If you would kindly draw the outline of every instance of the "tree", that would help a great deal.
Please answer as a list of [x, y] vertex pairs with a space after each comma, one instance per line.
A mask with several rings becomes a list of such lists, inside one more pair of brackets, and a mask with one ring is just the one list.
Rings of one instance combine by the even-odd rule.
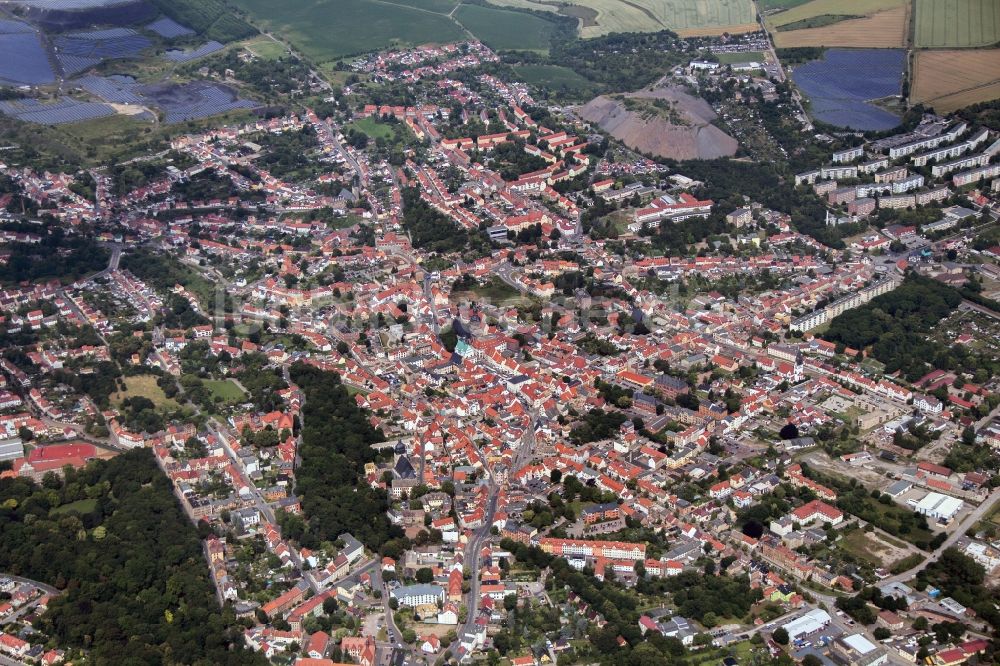
[[425, 584], [430, 584], [433, 580], [433, 572], [431, 568], [424, 567], [417, 570], [415, 576], [418, 583]]
[[553, 469], [550, 473], [550, 483], [556, 484], [560, 483], [562, 478], [562, 474], [561, 470], [557, 469]]
[[821, 659], [812, 653], [805, 655], [801, 662], [802, 666], [822, 666], [823, 663]]
[[787, 632], [784, 627], [779, 627], [772, 632], [772, 639], [780, 645], [788, 645], [789, 641], [789, 636]]
[[796, 425], [792, 423], [788, 423], [780, 430], [779, 435], [782, 440], [796, 439], [800, 434]]
[[963, 430], [961, 436], [962, 442], [967, 445], [971, 446], [975, 444], [976, 438], [976, 433], [974, 427], [971, 425], [967, 425]]

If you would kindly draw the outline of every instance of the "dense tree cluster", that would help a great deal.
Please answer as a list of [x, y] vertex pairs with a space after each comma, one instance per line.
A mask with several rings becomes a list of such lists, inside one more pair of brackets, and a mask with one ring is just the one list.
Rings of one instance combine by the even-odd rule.
[[68, 470], [64, 481], [50, 474], [40, 486], [24, 478], [0, 479], [0, 570], [42, 581], [63, 590], [52, 602], [37, 626], [59, 645], [89, 650], [93, 664], [264, 664], [263, 658], [244, 650], [229, 606], [220, 612], [208, 574], [197, 532], [179, 508], [167, 479], [157, 468], [150, 449], [137, 449], [108, 461], [94, 461], [81, 471]]
[[[226, 70], [230, 70], [235, 78], [248, 85], [267, 100], [284, 101], [295, 92], [308, 88], [311, 77], [311, 71], [309, 65], [296, 57], [288, 55], [274, 59], [257, 58], [247, 59], [244, 52], [234, 49], [210, 61], [207, 65], [212, 71], [225, 76]], [[205, 66], [201, 61], [194, 68]]]
[[7, 245], [6, 249], [10, 254], [6, 262], [0, 265], [0, 284], [57, 279], [63, 282], [72, 282], [81, 277], [103, 270], [107, 265], [109, 251], [92, 240], [77, 236], [66, 237], [61, 229], [53, 228], [38, 244], [14, 243]]
[[651, 84], [675, 65], [690, 59], [690, 53], [681, 49], [682, 41], [674, 33], [665, 30], [653, 33], [614, 33], [591, 39], [558, 41], [549, 52], [549, 63], [571, 68], [589, 81], [601, 84], [608, 90], [636, 90]]
[[472, 241], [468, 233], [420, 198], [419, 190], [413, 188], [403, 189], [404, 216], [402, 225], [409, 233], [414, 247], [434, 252], [458, 252], [469, 249]]
[[176, 21], [193, 29], [206, 39], [212, 39], [224, 43], [246, 38], [257, 34], [257, 30], [233, 12], [223, 0], [153, 0], [153, 4], [162, 12]]
[[491, 154], [490, 167], [499, 172], [504, 179], [508, 181], [515, 180], [523, 174], [537, 171], [546, 167], [548, 163], [540, 157], [525, 152], [521, 142], [508, 141], [495, 146]]
[[297, 131], [277, 133], [266, 133], [254, 137], [264, 150], [264, 154], [257, 159], [257, 165], [278, 179], [296, 180], [313, 176], [324, 168], [315, 160], [310, 158], [310, 154], [318, 147], [318, 140], [315, 130], [310, 124]]
[[962, 299], [957, 291], [932, 279], [910, 273], [901, 286], [890, 292], [877, 297], [864, 306], [847, 311], [834, 319], [824, 336], [828, 340], [857, 349], [872, 348], [872, 355], [886, 366], [885, 371], [890, 374], [901, 369], [909, 381], [914, 381], [927, 372], [926, 363], [948, 367], [947, 356], [939, 345], [927, 338], [932, 328], [960, 304]]
[[206, 202], [213, 200], [225, 200], [232, 196], [240, 195], [239, 191], [234, 185], [231, 178], [228, 174], [219, 174], [212, 170], [207, 170], [188, 178], [177, 181], [170, 187], [178, 199], [183, 201]]
[[598, 409], [593, 409], [582, 418], [581, 423], [570, 431], [570, 440], [577, 444], [581, 444], [610, 438], [616, 434], [620, 425], [627, 420], [626, 415], [616, 411], [608, 412]]
[[720, 619], [734, 618], [740, 621], [749, 611], [753, 604], [760, 600], [762, 592], [758, 589], [751, 589], [747, 577], [737, 577], [705, 575], [699, 572], [686, 571], [666, 579], [666, 589], [674, 595], [674, 603], [678, 609], [678, 613], [688, 618], [694, 619], [708, 627], [715, 626]]
[[986, 583], [986, 573], [983, 567], [970, 557], [953, 548], [947, 548], [938, 560], [930, 564], [917, 574], [917, 589], [923, 589], [928, 585], [932, 585], [942, 591], [943, 596], [950, 596], [968, 608], [973, 609], [978, 617], [989, 623], [994, 629], [995, 634], [1000, 635], [1000, 611], [995, 603], [1000, 591], [995, 587], [988, 587]]
[[142, 248], [123, 254], [120, 265], [148, 284], [159, 292], [170, 292], [178, 283], [207, 301], [214, 295], [211, 290], [211, 286], [192, 269], [184, 265], [172, 255], [147, 248]]
[[300, 534], [289, 534], [306, 546], [313, 547], [324, 541], [332, 542], [344, 532], [350, 532], [367, 546], [377, 550], [389, 539], [401, 536], [401, 532], [390, 524], [385, 513], [388, 506], [386, 492], [373, 489], [365, 482], [363, 468], [366, 463], [374, 461], [376, 457], [371, 445], [385, 440], [382, 433], [373, 427], [340, 380], [339, 375], [302, 363], [297, 363], [290, 368], [291, 379], [304, 393], [302, 441], [299, 451], [301, 463], [296, 472], [296, 494], [300, 497], [306, 520]]

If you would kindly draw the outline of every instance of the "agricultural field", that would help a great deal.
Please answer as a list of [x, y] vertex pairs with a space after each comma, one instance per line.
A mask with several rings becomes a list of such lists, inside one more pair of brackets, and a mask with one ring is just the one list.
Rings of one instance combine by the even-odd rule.
[[994, 0], [915, 0], [915, 19], [914, 46], [921, 48], [960, 48], [988, 46], [1000, 42], [1000, 5]]
[[[453, 42], [469, 37], [456, 22], [444, 14], [421, 8], [408, 9], [401, 4], [385, 4], [368, 0], [288, 0], [278, 3], [267, 0], [234, 0], [234, 4], [247, 12], [258, 25], [280, 35], [307, 57], [321, 63], [394, 45], [412, 45]], [[432, 5], [431, 0], [410, 0], [406, 4]]]
[[524, 50], [547, 51], [550, 43], [552, 34], [557, 27], [555, 23], [529, 13], [476, 5], [463, 5], [454, 12], [454, 18], [464, 27], [493, 49], [502, 50]]
[[913, 72], [910, 99], [914, 103], [919, 102], [932, 107], [939, 113], [950, 112], [977, 103], [1000, 97], [1000, 49], [983, 50], [921, 50], [916, 52]]
[[762, 12], [767, 13], [790, 9], [810, 2], [812, 0], [759, 0], [758, 3]]
[[770, 25], [776, 28], [821, 16], [848, 16], [855, 17], [872, 15], [878, 12], [896, 8], [903, 6], [907, 0], [854, 0], [849, 3], [845, 3], [841, 0], [812, 0], [803, 4], [796, 5], [785, 11], [769, 15], [767, 20]]
[[814, 47], [898, 48], [905, 46], [908, 10], [906, 6], [900, 6], [893, 9], [877, 12], [870, 16], [848, 19], [817, 27], [792, 30], [777, 30], [772, 32], [777, 48]]
[[613, 32], [650, 32], [669, 29], [683, 36], [718, 35], [724, 32], [737, 33], [757, 30], [753, 5], [749, 0], [575, 0], [571, 5], [564, 6], [539, 0], [494, 0], [495, 4], [521, 8], [549, 11], [581, 18], [580, 35], [585, 38], [595, 37]]

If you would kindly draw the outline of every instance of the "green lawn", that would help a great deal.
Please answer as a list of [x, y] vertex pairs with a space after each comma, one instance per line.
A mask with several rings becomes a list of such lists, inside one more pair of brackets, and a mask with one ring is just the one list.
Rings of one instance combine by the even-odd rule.
[[92, 513], [97, 507], [97, 499], [83, 499], [77, 501], [62, 505], [58, 507], [51, 509], [49, 513], [50, 516], [57, 516], [72, 512], [83, 514]]
[[111, 394], [111, 403], [118, 404], [126, 398], [141, 396], [150, 399], [158, 409], [163, 408], [170, 410], [179, 408], [178, 403], [174, 400], [166, 397], [165, 393], [157, 384], [157, 377], [152, 375], [138, 375], [123, 378], [127, 389]]
[[[347, 56], [385, 48], [394, 45], [417, 45], [427, 43], [445, 43], [458, 41], [466, 37], [457, 23], [446, 16], [429, 9], [445, 9], [446, 0], [406, 0], [402, 3], [391, 4], [365, 0], [284, 0], [278, 3], [271, 0], [234, 0], [235, 4], [248, 12], [257, 24], [280, 35], [306, 56], [318, 62], [326, 62]], [[408, 4], [419, 8], [408, 9], [401, 4]]]
[[366, 117], [348, 124], [347, 128], [353, 128], [365, 134], [370, 138], [375, 139], [380, 138], [389, 139], [393, 137], [394, 133], [394, 129], [391, 125], [378, 121], [372, 117]]
[[266, 60], [275, 60], [284, 57], [287, 53], [287, 47], [282, 43], [265, 36], [261, 36], [243, 44], [243, 46], [257, 56]]
[[554, 22], [524, 12], [477, 5], [463, 5], [454, 13], [455, 18], [467, 29], [492, 48], [496, 49], [548, 51], [552, 34], [557, 27]]
[[203, 380], [204, 385], [213, 395], [213, 397], [220, 397], [224, 402], [231, 403], [235, 403], [240, 401], [244, 398], [245, 394], [232, 380]]

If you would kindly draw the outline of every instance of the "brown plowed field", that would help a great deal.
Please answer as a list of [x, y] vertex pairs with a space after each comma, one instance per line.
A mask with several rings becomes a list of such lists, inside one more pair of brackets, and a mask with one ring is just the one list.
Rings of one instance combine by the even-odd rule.
[[952, 111], [979, 102], [1000, 98], [1000, 49], [976, 50], [957, 50], [934, 50], [917, 52], [914, 68], [914, 79], [911, 91], [911, 101], [931, 106], [939, 113]]

